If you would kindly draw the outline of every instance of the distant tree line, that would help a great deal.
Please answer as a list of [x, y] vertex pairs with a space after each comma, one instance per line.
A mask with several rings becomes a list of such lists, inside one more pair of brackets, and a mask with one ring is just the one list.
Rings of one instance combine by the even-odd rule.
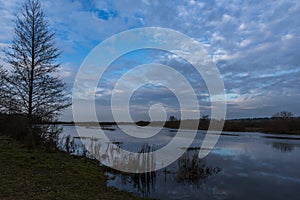
[[280, 111], [282, 112], [278, 112], [274, 114], [273, 114], [272, 118], [275, 119], [291, 119], [293, 117], [293, 113], [288, 111]]
[[[223, 131], [244, 132], [246, 131], [251, 132], [280, 133], [300, 134], [300, 117], [296, 117], [290, 112], [286, 111], [282, 111], [272, 115], [271, 117], [261, 118], [234, 119], [226, 120], [225, 119], [224, 124]], [[204, 115], [198, 120], [180, 120], [176, 118], [174, 119], [172, 115], [167, 122], [163, 125], [168, 128], [173, 128], [178, 129], [181, 123], [183, 127], [189, 128], [190, 124], [198, 123], [198, 130], [207, 130], [211, 122], [216, 122], [219, 120], [210, 119], [208, 115]]]

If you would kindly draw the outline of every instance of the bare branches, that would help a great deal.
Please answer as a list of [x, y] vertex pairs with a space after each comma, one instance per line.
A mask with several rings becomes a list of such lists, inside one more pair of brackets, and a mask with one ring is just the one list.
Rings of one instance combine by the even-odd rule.
[[273, 114], [272, 118], [275, 119], [285, 119], [283, 120], [289, 119], [293, 117], [293, 113], [288, 111], [283, 111]]
[[41, 8], [41, 3], [37, 0], [28, 0], [23, 6], [19, 13], [14, 21], [15, 25], [15, 34], [11, 46], [5, 50], [6, 62], [12, 67], [9, 72], [1, 70], [1, 101], [1, 105], [5, 104], [8, 105], [8, 101], [13, 102], [16, 108], [13, 109], [6, 106], [1, 107], [14, 112], [20, 112], [28, 116], [30, 122], [50, 121], [57, 118], [63, 109], [70, 105], [70, 99], [67, 94], [65, 85], [60, 78], [53, 73], [58, 71], [59, 65], [55, 62], [61, 52], [55, 46], [54, 38], [56, 34], [49, 29], [49, 25]]

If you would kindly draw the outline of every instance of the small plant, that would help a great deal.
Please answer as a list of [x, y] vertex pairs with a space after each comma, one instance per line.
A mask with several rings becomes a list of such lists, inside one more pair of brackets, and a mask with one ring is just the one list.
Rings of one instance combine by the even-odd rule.
[[197, 153], [194, 153], [192, 156], [187, 153], [185, 153], [178, 161], [178, 170], [176, 174], [176, 178], [179, 183], [188, 182], [196, 183], [202, 180], [206, 180], [208, 177], [218, 173], [222, 170], [219, 167], [207, 166], [204, 159], [199, 158]]

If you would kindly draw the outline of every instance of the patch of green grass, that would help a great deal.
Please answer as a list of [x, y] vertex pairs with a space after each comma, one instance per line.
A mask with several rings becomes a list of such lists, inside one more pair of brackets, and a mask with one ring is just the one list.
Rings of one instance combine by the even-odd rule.
[[111, 187], [106, 187], [107, 178], [104, 174], [105, 167], [100, 167], [97, 161], [90, 160], [86, 158], [73, 156], [67, 154], [63, 152], [56, 152], [50, 153], [39, 149], [33, 150], [29, 150], [17, 142], [6, 137], [0, 136], [0, 199], [126, 199], [142, 199], [129, 193], [121, 191]]

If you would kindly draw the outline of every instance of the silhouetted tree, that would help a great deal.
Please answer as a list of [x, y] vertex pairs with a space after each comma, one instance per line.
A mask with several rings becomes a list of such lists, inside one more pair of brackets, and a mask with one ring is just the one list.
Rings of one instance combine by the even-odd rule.
[[202, 115], [201, 118], [201, 120], [206, 121], [210, 120], [209, 119], [209, 115]]
[[55, 47], [54, 39], [55, 33], [49, 29], [48, 23], [42, 10], [39, 0], [28, 0], [23, 5], [19, 13], [14, 21], [15, 25], [15, 34], [11, 46], [5, 50], [6, 60], [11, 67], [5, 79], [7, 83], [8, 91], [17, 108], [17, 111], [24, 114], [28, 117], [29, 125], [29, 136], [32, 136], [32, 125], [38, 122], [55, 120], [60, 115], [61, 111], [70, 105], [70, 99], [67, 95], [65, 85], [60, 78], [58, 72], [59, 65], [56, 61], [60, 54], [60, 50]]
[[9, 114], [16, 113], [16, 112], [18, 109], [18, 105], [15, 100], [15, 97], [11, 91], [10, 93], [10, 88], [8, 83], [7, 80], [8, 74], [7, 70], [4, 70], [2, 65], [1, 67], [0, 65], [0, 113], [5, 114]]
[[177, 122], [178, 120], [176, 117], [172, 116], [169, 117], [169, 122]]
[[287, 119], [294, 117], [293, 116], [292, 112], [284, 111], [280, 111], [282, 112], [275, 113], [272, 117], [272, 118]]
[[5, 69], [4, 71], [1, 65], [0, 66], [0, 113], [4, 112], [5, 108], [4, 106], [5, 104], [5, 95], [4, 86], [5, 88], [4, 78], [6, 75]]

